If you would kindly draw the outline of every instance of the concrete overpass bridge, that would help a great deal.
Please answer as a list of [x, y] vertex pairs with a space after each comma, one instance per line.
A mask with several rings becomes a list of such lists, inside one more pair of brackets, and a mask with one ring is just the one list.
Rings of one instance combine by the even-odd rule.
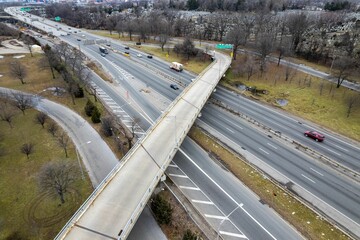
[[211, 65], [200, 74], [196, 80], [181, 93], [156, 122], [123, 159], [109, 174], [78, 210], [56, 237], [56, 239], [72, 239], [76, 240], [83, 239], [116, 239], [121, 240], [126, 239], [150, 197], [152, 193], [191, 127], [198, 116], [202, 108], [214, 90], [220, 79], [231, 63], [231, 58], [221, 53], [215, 53], [215, 60]]

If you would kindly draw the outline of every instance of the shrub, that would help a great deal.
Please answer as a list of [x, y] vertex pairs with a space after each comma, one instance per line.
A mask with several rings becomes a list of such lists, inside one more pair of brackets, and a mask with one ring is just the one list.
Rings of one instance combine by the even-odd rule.
[[159, 195], [156, 195], [151, 203], [151, 208], [154, 213], [157, 220], [160, 224], [165, 224], [169, 225], [171, 222], [172, 213], [172, 209], [170, 203], [169, 203]]
[[101, 121], [100, 116], [101, 118], [101, 114], [96, 106], [93, 107], [95, 107], [92, 112], [91, 119], [93, 123], [100, 123]]
[[74, 93], [75, 98], [83, 98], [84, 97], [84, 93], [83, 88], [79, 87], [78, 87]]
[[96, 106], [89, 100], [88, 100], [85, 107], [84, 107], [86, 115], [90, 117], [91, 116], [92, 116], [93, 111]]
[[183, 240], [195, 240], [197, 239], [197, 235], [191, 231], [192, 230], [187, 229], [182, 239]]

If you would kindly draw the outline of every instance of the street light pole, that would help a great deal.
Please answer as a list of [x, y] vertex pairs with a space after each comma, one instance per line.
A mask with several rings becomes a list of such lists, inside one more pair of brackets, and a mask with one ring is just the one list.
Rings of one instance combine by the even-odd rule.
[[238, 204], [236, 208], [235, 208], [222, 220], [221, 221], [218, 228], [217, 235], [217, 240], [219, 240], [220, 232], [220, 228], [222, 224], [223, 224], [225, 220], [229, 220], [230, 215], [234, 213], [237, 209], [243, 206], [242, 202], [241, 204]]

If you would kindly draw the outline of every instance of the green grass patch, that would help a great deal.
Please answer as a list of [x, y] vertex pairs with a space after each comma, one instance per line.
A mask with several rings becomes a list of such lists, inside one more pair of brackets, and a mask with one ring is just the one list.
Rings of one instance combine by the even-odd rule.
[[199, 129], [199, 128], [193, 127], [189, 133], [189, 136], [193, 139], [205, 150], [217, 156], [226, 167], [238, 178], [256, 194], [267, 204], [276, 211], [287, 221], [291, 224], [308, 239], [349, 239], [346, 235], [308, 208], [294, 198], [282, 189], [277, 186], [252, 167], [245, 161], [237, 155], [225, 148], [216, 141], [205, 134]]
[[[38, 173], [42, 166], [48, 162], [65, 159], [65, 154], [62, 148], [58, 144], [55, 138], [38, 124], [34, 122], [36, 110], [31, 109], [26, 111], [24, 116], [19, 110], [14, 119], [12, 128], [5, 122], [0, 122], [0, 131], [3, 135], [3, 139], [0, 143], [6, 151], [5, 155], [0, 157], [0, 210], [0, 221], [2, 226], [2, 230], [0, 234], [0, 239], [4, 239], [13, 232], [19, 232], [20, 235], [29, 239], [51, 239], [56, 235], [82, 203], [93, 190], [89, 179], [82, 180], [81, 177], [73, 184], [70, 191], [65, 194], [65, 204], [61, 205], [59, 197], [53, 197], [52, 195], [44, 194], [39, 190], [37, 177]], [[35, 144], [34, 152], [28, 160], [26, 155], [20, 152], [21, 145], [30, 141]], [[79, 167], [74, 147], [71, 142], [68, 150], [69, 156], [68, 160], [73, 162], [75, 167]]]
[[[349, 104], [349, 100], [352, 96], [354, 98], [360, 94], [356, 92], [348, 89], [344, 87], [336, 88], [336, 85], [324, 80], [297, 71], [293, 77], [285, 82], [285, 67], [270, 63], [267, 64], [267, 71], [261, 76], [259, 72], [248, 80], [244, 75], [235, 73], [234, 69], [241, 63], [243, 56], [239, 55], [238, 60], [231, 65], [233, 66], [228, 72], [225, 79], [220, 82], [224, 85], [230, 87], [235, 91], [242, 92], [236, 88], [236, 84], [241, 84], [267, 90], [269, 94], [261, 94], [255, 97], [259, 100], [274, 105], [301, 117], [307, 119], [320, 125], [354, 139], [360, 142], [360, 109], [359, 98], [352, 109], [349, 118], [347, 114]], [[288, 105], [281, 107], [275, 102], [279, 99], [284, 99], [289, 101]], [[245, 95], [251, 95], [250, 92], [243, 92]]]

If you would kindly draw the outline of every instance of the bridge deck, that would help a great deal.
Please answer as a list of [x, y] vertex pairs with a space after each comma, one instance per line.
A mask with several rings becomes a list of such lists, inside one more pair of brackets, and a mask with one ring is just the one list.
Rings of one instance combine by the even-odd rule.
[[124, 158], [122, 162], [114, 169], [83, 205], [58, 235], [56, 239], [126, 239], [154, 189], [177, 150], [177, 148], [184, 139], [208, 98], [217, 84], [220, 78], [230, 65], [231, 59], [224, 55], [217, 53], [215, 61], [201, 74], [198, 79], [188, 86], [151, 128], [147, 133], [144, 138], [140, 140]]

